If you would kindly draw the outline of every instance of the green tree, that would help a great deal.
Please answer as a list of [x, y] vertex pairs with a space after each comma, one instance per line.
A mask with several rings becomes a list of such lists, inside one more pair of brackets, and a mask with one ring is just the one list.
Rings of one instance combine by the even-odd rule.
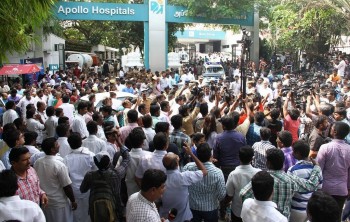
[[294, 1], [289, 1], [288, 3], [284, 2], [277, 6], [275, 6], [271, 14], [270, 29], [272, 37], [273, 45], [280, 51], [291, 49], [297, 50], [299, 49], [304, 51], [311, 56], [317, 56], [326, 52], [328, 52], [330, 46], [334, 43], [344, 30], [343, 25], [345, 22], [345, 18], [337, 13], [335, 9], [329, 7], [325, 4], [318, 3], [313, 5], [308, 3], [304, 5], [295, 3]]
[[41, 27], [48, 17], [54, 4], [55, 0], [27, 0], [23, 1], [5, 0], [1, 0], [0, 7], [0, 18], [1, 22], [0, 27], [0, 60], [6, 60], [6, 53], [23, 52], [27, 51], [31, 43], [34, 39], [32, 34], [34, 29]]

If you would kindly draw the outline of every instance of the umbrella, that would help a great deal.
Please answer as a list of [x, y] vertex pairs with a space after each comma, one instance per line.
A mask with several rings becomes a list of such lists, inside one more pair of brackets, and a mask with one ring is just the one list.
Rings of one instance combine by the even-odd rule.
[[35, 64], [7, 64], [9, 65], [4, 65], [0, 70], [0, 75], [9, 75], [22, 74], [35, 73], [40, 71], [40, 68]]

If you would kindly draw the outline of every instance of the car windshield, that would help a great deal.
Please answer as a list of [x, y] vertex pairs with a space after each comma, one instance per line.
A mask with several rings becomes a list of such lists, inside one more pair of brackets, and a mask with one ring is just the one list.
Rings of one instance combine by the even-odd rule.
[[221, 67], [208, 67], [207, 70], [208, 73], [217, 73], [223, 71], [223, 68]]

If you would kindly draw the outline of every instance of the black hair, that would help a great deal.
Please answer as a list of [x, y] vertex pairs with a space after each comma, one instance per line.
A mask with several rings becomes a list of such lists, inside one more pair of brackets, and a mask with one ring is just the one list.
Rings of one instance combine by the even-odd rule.
[[35, 112], [36, 111], [32, 109], [28, 109], [27, 111], [26, 109], [26, 118], [29, 119], [34, 117]]
[[53, 116], [55, 112], [55, 108], [52, 106], [48, 106], [46, 109], [46, 114], [48, 117]]
[[57, 108], [56, 107], [55, 112], [56, 117], [58, 117], [63, 113], [63, 109], [61, 108]]
[[249, 164], [252, 160], [254, 155], [254, 151], [252, 147], [248, 145], [241, 147], [239, 151], [239, 158], [242, 163], [242, 164], [246, 165]]
[[187, 105], [183, 105], [178, 108], [179, 112], [180, 115], [184, 117], [188, 115], [188, 111], [189, 107]]
[[62, 102], [64, 103], [68, 103], [70, 98], [69, 97], [68, 95], [64, 95], [62, 98]]
[[152, 121], [153, 123], [152, 118], [150, 115], [144, 115], [142, 118], [142, 122], [144, 126], [144, 128], [148, 128], [152, 127]]
[[14, 122], [13, 122], [17, 129], [19, 129], [22, 125], [23, 127], [24, 122], [23, 118], [20, 117], [20, 118], [15, 119]]
[[300, 115], [300, 111], [297, 109], [293, 109], [289, 111], [289, 114], [292, 120], [297, 120], [298, 119]]
[[15, 105], [15, 102], [13, 101], [8, 101], [5, 106], [6, 110], [12, 109]]
[[280, 115], [280, 110], [278, 109], [273, 109], [270, 114], [271, 119], [273, 120], [277, 120], [277, 119]]
[[17, 179], [17, 177], [14, 171], [12, 170], [4, 170], [0, 172], [0, 188], [1, 186], [0, 193], [0, 198], [3, 197], [10, 197], [15, 195], [18, 188]]
[[345, 108], [343, 107], [336, 107], [334, 111], [334, 113], [336, 113], [340, 115], [341, 116], [343, 116], [343, 118], [346, 118], [347, 112]]
[[165, 133], [169, 133], [168, 132], [170, 125], [168, 122], [158, 122], [157, 124], [156, 122], [155, 129], [155, 133], [161, 132]]
[[339, 219], [339, 215], [341, 210], [339, 206], [333, 197], [321, 191], [315, 191], [312, 195], [308, 201], [307, 208], [307, 214], [310, 215], [312, 222], [337, 222]]
[[155, 150], [164, 150], [164, 149], [168, 147], [166, 147], [168, 143], [168, 137], [165, 133], [161, 132], [160, 132], [156, 134], [153, 139], [153, 142]]
[[[3, 128], [3, 133], [8, 130], [17, 130], [17, 128], [15, 124], [13, 123], [8, 123], [4, 125]], [[16, 120], [19, 119], [18, 117]]]
[[271, 136], [271, 131], [270, 129], [266, 127], [262, 127], [260, 130], [260, 135], [261, 139], [265, 141], [269, 140], [269, 139]]
[[288, 131], [285, 130], [278, 132], [277, 136], [282, 143], [283, 143], [284, 147], [289, 147], [291, 146], [293, 142], [293, 138], [291, 133]]
[[62, 116], [58, 118], [58, 125], [63, 124], [69, 124], [69, 118], [65, 116]]
[[131, 123], [136, 123], [138, 119], [138, 112], [135, 110], [132, 109], [128, 111], [127, 114], [128, 122]]
[[51, 153], [51, 149], [55, 147], [55, 142], [56, 144], [57, 139], [53, 137], [49, 137], [49, 138], [44, 139], [42, 143], [41, 147], [43, 151], [46, 155], [50, 155]]
[[227, 116], [225, 116], [222, 118], [221, 119], [222, 126], [223, 126], [225, 130], [232, 130], [236, 127], [234, 118]]
[[171, 117], [171, 123], [174, 128], [175, 129], [179, 129], [181, 128], [183, 123], [182, 124], [183, 118], [181, 115], [178, 114]]
[[197, 146], [197, 151], [196, 149], [198, 159], [202, 162], [205, 163], [203, 162], [208, 162], [210, 159], [212, 155], [212, 150], [209, 145], [208, 143], [202, 143]]
[[142, 128], [141, 127], [137, 127], [133, 129], [132, 130], [128, 136], [129, 137], [129, 141], [132, 147], [129, 148], [140, 148], [144, 142], [144, 141], [146, 138], [145, 134]]
[[73, 149], [77, 149], [81, 147], [82, 145], [82, 139], [80, 133], [71, 133], [67, 140], [72, 150]]
[[97, 122], [100, 116], [100, 113], [96, 112], [94, 112], [92, 116], [93, 121]]
[[25, 145], [30, 145], [34, 140], [35, 142], [38, 136], [38, 133], [37, 133], [33, 131], [27, 131], [29, 132], [25, 132], [24, 135]]
[[161, 102], [160, 105], [161, 110], [164, 111], [164, 110], [169, 104], [169, 102], [165, 100]]
[[14, 148], [16, 145], [16, 141], [19, 140], [21, 133], [19, 130], [8, 130], [4, 132], [2, 136], [3, 138], [3, 139], [10, 148]]
[[105, 106], [101, 108], [101, 111], [105, 112], [109, 115], [111, 115], [112, 111], [112, 107], [110, 106]]
[[199, 109], [200, 107], [200, 111], [199, 112], [201, 113], [202, 117], [205, 117], [208, 113], [209, 112], [208, 105], [207, 103], [201, 103]]
[[144, 104], [140, 104], [138, 107], [138, 111], [140, 114], [142, 110], [146, 108], [146, 105]]
[[318, 116], [317, 117], [315, 122], [314, 120], [314, 124], [317, 129], [322, 125], [320, 124], [323, 124], [326, 119], [328, 122], [328, 118], [324, 115], [320, 115]]
[[66, 137], [67, 135], [68, 130], [69, 132], [69, 125], [65, 124], [58, 124], [56, 128], [56, 132], [59, 138], [60, 137]]
[[340, 121], [336, 121], [338, 122], [335, 122], [333, 126], [335, 131], [336, 131], [334, 137], [337, 139], [341, 139], [341, 140], [345, 139], [345, 138], [349, 133], [350, 129], [348, 124]]
[[305, 140], [297, 140], [297, 141], [293, 143], [292, 147], [293, 149], [293, 153], [296, 152], [298, 152], [301, 156], [303, 158], [307, 158], [309, 156], [310, 148], [308, 144]]
[[251, 181], [252, 189], [255, 199], [261, 201], [268, 201], [271, 196], [273, 191], [274, 185], [274, 180], [272, 176], [266, 171], [262, 171], [258, 172], [253, 176]]
[[259, 124], [263, 122], [265, 117], [265, 116], [263, 112], [256, 112], [254, 115], [254, 117], [255, 123]]
[[141, 190], [142, 192], [146, 192], [150, 190], [152, 188], [158, 188], [162, 186], [166, 182], [167, 176], [162, 170], [154, 169], [150, 169], [146, 170], [141, 181]]
[[266, 161], [270, 163], [270, 169], [275, 170], [280, 170], [283, 168], [284, 162], [284, 158], [285, 160], [284, 154], [282, 150], [275, 148], [271, 148], [273, 149], [268, 149], [266, 152]]
[[12, 149], [11, 150], [9, 154], [9, 159], [10, 163], [14, 161], [14, 162], [18, 162], [20, 158], [21, 155], [23, 155], [27, 153], [29, 153], [29, 151], [27, 147], [20, 147]]
[[152, 105], [150, 107], [150, 112], [151, 116], [156, 116], [157, 114], [160, 110], [160, 106], [156, 104]]
[[95, 135], [98, 131], [98, 126], [96, 122], [94, 121], [89, 121], [86, 126], [88, 131], [90, 135]]
[[83, 101], [82, 101], [78, 103], [77, 110], [78, 112], [83, 109], [88, 107], [88, 106], [87, 102]]
[[205, 138], [205, 135], [201, 133], [195, 133], [191, 135], [193, 142], [195, 142], [196, 143], [200, 141], [200, 139]]

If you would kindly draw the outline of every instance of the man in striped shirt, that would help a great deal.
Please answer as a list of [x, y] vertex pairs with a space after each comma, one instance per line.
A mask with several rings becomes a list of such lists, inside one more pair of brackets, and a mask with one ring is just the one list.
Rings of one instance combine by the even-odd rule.
[[[206, 177], [204, 177], [202, 181], [192, 185], [189, 188], [189, 200], [190, 208], [192, 212], [193, 216], [192, 222], [201, 222], [202, 220], [211, 222], [218, 221], [218, 201], [223, 200], [226, 194], [226, 188], [225, 183], [224, 176], [221, 170], [215, 166], [210, 160], [212, 155], [210, 147], [202, 145], [197, 148], [197, 156], [199, 160], [203, 163], [208, 173]], [[186, 165], [183, 170], [186, 171], [195, 171], [199, 170], [195, 163], [191, 162]]]
[[[293, 156], [298, 160], [295, 165], [289, 168], [288, 172], [293, 174], [299, 177], [304, 179], [308, 179], [314, 166], [308, 159], [309, 151], [310, 153], [310, 148], [306, 142], [302, 140], [298, 140], [292, 145], [293, 151]], [[306, 210], [307, 204], [313, 192], [296, 192], [292, 198], [291, 209], [290, 222], [307, 222], [307, 215]], [[322, 175], [320, 178], [318, 189], [322, 188]]]
[[[277, 209], [285, 216], [289, 219], [292, 198], [295, 192], [304, 192], [313, 191], [318, 187], [321, 176], [321, 168], [317, 165], [312, 169], [310, 177], [308, 180], [302, 179], [295, 175], [288, 173], [288, 174], [283, 171], [284, 156], [283, 152], [279, 149], [270, 149], [266, 151], [267, 157], [267, 163], [268, 171], [274, 179], [274, 194], [272, 200], [274, 202], [277, 204]], [[248, 198], [253, 198], [253, 193], [251, 183], [250, 183], [241, 190], [240, 195], [244, 200]]]
[[264, 127], [260, 129], [260, 135], [261, 141], [259, 142], [254, 143], [254, 144], [252, 147], [254, 151], [254, 156], [252, 164], [255, 168], [258, 168], [262, 170], [267, 170], [266, 161], [266, 151], [273, 148], [276, 148], [269, 140], [271, 136], [271, 131], [269, 128], [265, 127]]

